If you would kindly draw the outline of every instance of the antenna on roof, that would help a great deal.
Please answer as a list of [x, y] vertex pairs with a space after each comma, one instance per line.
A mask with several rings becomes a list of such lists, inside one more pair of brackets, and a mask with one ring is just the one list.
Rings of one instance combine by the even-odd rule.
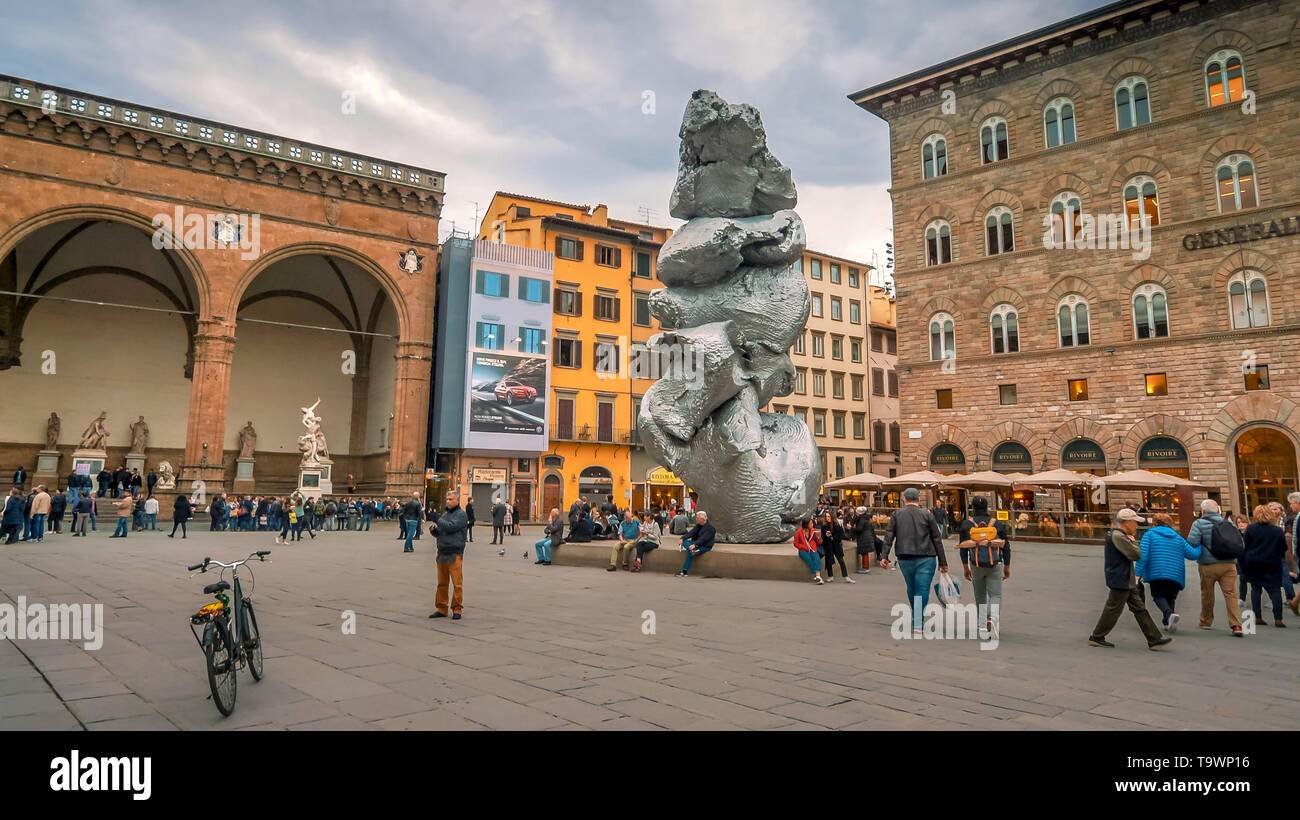
[[473, 225], [477, 227], [479, 224], [479, 203], [476, 201], [471, 201], [475, 206], [475, 215]]
[[638, 209], [638, 213], [642, 220], [642, 224], [651, 225], [656, 212], [651, 208], [644, 206], [640, 206]]

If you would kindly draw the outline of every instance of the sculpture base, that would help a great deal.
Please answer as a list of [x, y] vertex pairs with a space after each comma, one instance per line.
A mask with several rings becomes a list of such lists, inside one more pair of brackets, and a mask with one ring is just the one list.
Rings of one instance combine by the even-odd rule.
[[59, 465], [61, 454], [56, 450], [40, 450], [37, 456], [36, 468], [29, 478], [31, 486], [44, 485], [52, 494], [59, 485]]
[[298, 492], [305, 498], [319, 498], [325, 495], [333, 495], [331, 476], [332, 470], [332, 461], [324, 461], [312, 466], [302, 466], [299, 471]]
[[237, 458], [236, 463], [236, 472], [232, 487], [234, 492], [242, 494], [252, 493], [255, 487], [254, 472], [255, 458]]
[[104, 469], [107, 459], [107, 454], [105, 450], [84, 449], [80, 448], [73, 452], [73, 472], [88, 475], [94, 483], [99, 472]]
[[128, 471], [133, 469], [138, 471], [142, 476], [148, 474], [145, 469], [146, 455], [140, 452], [129, 452], [125, 458], [125, 465]]

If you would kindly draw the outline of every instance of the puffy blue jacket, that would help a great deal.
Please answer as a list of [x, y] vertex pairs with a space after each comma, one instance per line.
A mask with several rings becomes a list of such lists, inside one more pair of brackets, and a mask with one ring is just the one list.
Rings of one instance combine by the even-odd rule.
[[1135, 574], [1145, 581], [1160, 580], [1176, 581], [1182, 589], [1185, 585], [1185, 560], [1198, 560], [1203, 552], [1201, 547], [1193, 547], [1174, 530], [1166, 526], [1158, 526], [1150, 529], [1144, 534], [1140, 542], [1141, 556], [1135, 566]]

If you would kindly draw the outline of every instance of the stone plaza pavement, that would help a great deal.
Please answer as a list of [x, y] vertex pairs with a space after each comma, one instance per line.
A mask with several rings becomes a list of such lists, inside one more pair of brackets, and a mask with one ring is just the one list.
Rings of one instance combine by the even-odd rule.
[[[691, 578], [532, 564], [533, 529], [508, 540], [508, 555], [499, 558], [487, 531], [467, 550], [465, 619], [431, 621], [435, 573], [431, 540], [426, 533], [413, 554], [403, 554], [391, 524], [369, 533], [324, 533], [315, 540], [277, 547], [271, 534], [197, 532], [186, 541], [148, 532], [110, 541], [110, 526], [78, 542], [65, 535], [0, 547], [0, 606], [15, 601], [104, 603], [106, 632], [101, 650], [85, 651], [79, 641], [0, 641], [0, 730], [45, 729], [790, 729], [1293, 729], [1300, 725], [1300, 621], [1287, 613], [1290, 629], [1261, 626], [1256, 636], [1231, 639], [1220, 599], [1215, 631], [1196, 630], [1199, 591], [1190, 588], [1179, 601], [1184, 625], [1167, 651], [1150, 652], [1127, 612], [1112, 636], [1117, 649], [1090, 648], [1085, 641], [1105, 598], [1100, 547], [1017, 544], [998, 649], [981, 652], [977, 640], [892, 640], [890, 608], [905, 597], [900, 573], [874, 570], [855, 585]], [[202, 655], [190, 633], [187, 616], [206, 600], [200, 591], [216, 574], [189, 577], [184, 567], [208, 555], [228, 562], [263, 547], [273, 549], [272, 564], [256, 564], [254, 598], [265, 641], [265, 680], [239, 673], [237, 710], [223, 720], [209, 700]], [[356, 612], [356, 635], [343, 634], [343, 611]], [[654, 612], [654, 635], [642, 632], [646, 610]]]

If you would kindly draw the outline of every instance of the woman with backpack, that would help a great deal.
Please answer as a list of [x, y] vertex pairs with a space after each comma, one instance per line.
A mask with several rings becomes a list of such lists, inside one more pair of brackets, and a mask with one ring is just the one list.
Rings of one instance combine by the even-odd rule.
[[988, 512], [988, 498], [977, 495], [972, 502], [972, 514], [961, 523], [959, 531], [959, 551], [965, 579], [972, 582], [973, 599], [978, 611], [985, 613], [982, 630], [995, 637], [998, 633], [1002, 596], [1002, 582], [1010, 578], [1011, 532], [1006, 522], [994, 520]]
[[1164, 513], [1158, 513], [1152, 517], [1154, 526], [1143, 535], [1139, 545], [1141, 554], [1134, 569], [1137, 584], [1150, 583], [1153, 601], [1162, 613], [1162, 625], [1172, 632], [1176, 630], [1180, 617], [1174, 610], [1178, 594], [1185, 586], [1185, 560], [1199, 561], [1203, 548], [1192, 546], [1174, 530], [1172, 517]]
[[820, 585], [824, 583], [821, 574], [820, 552], [822, 537], [820, 533], [812, 527], [812, 518], [804, 517], [801, 522], [799, 529], [795, 532], [794, 543], [798, 556], [808, 567], [813, 574], [813, 581]]

